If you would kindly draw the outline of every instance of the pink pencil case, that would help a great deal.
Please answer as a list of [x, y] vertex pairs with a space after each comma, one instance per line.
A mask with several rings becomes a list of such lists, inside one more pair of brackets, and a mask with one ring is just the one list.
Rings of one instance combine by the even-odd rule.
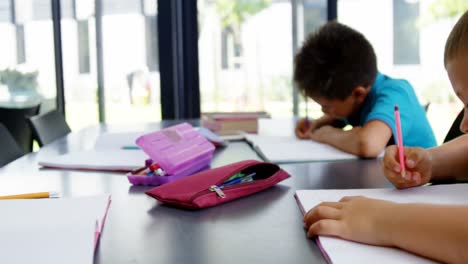
[[[194, 175], [166, 185], [156, 187], [146, 192], [146, 194], [164, 203], [178, 207], [189, 209], [197, 209], [215, 206], [253, 194], [269, 188], [290, 177], [288, 173], [275, 164], [251, 160], [245, 160], [221, 167], [203, 171]], [[242, 173], [244, 176], [233, 178]]]
[[165, 172], [165, 176], [146, 176], [145, 167], [130, 172], [127, 176], [129, 182], [135, 185], [161, 185], [193, 174], [210, 166], [215, 146], [197, 131], [189, 123], [183, 123], [138, 137], [136, 143], [154, 162], [158, 163], [161, 169]]

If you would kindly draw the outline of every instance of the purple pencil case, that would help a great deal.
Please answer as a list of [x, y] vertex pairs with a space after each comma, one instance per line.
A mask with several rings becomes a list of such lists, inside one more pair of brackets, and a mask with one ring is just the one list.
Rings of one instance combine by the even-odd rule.
[[158, 163], [161, 169], [165, 172], [165, 176], [147, 176], [145, 172], [146, 166], [126, 174], [129, 182], [135, 185], [161, 185], [194, 174], [194, 173], [209, 167], [216, 147], [203, 136], [188, 123], [183, 123], [138, 137], [136, 143], [154, 162]]

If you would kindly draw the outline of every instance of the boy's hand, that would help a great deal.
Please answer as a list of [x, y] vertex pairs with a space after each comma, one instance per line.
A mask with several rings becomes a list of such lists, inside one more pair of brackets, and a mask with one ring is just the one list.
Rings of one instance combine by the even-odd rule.
[[414, 147], [404, 147], [405, 165], [405, 178], [402, 177], [401, 172], [401, 167], [399, 162], [397, 146], [393, 145], [387, 148], [383, 160], [384, 173], [387, 178], [396, 188], [401, 189], [423, 185], [430, 181], [432, 174], [432, 157], [429, 151], [422, 148]]
[[392, 246], [384, 225], [385, 220], [392, 217], [394, 203], [382, 200], [372, 199], [360, 196], [358, 197], [344, 197], [338, 202], [323, 202], [315, 207], [305, 214], [304, 219], [304, 226], [307, 231], [307, 236], [312, 237], [318, 235], [335, 236], [350, 240], [376, 245], [387, 246]]
[[296, 124], [295, 130], [295, 134], [298, 138], [302, 139], [306, 139], [309, 138], [310, 133], [315, 130], [316, 125], [315, 121], [311, 120], [304, 119], [300, 119]]

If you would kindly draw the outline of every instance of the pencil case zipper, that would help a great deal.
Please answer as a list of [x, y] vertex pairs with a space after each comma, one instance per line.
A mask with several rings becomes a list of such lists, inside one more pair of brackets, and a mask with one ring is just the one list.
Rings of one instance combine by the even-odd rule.
[[218, 181], [217, 183], [212, 185], [208, 188], [198, 192], [191, 197], [190, 199], [190, 203], [191, 203], [196, 199], [208, 194], [216, 193], [216, 195], [223, 199], [227, 197], [225, 193], [231, 190], [257, 184], [257, 185], [262, 184], [268, 183], [269, 181], [273, 181], [272, 179], [276, 173], [277, 174], [280, 171], [279, 166], [277, 171], [270, 176], [264, 179], [255, 180], [248, 182], [230, 185], [220, 188], [222, 185], [226, 180], [227, 179], [233, 175], [232, 173], [237, 173], [242, 171], [252, 166], [253, 165], [248, 165], [250, 166], [245, 166], [244, 168], [238, 169], [232, 172], [229, 177], [225, 177], [222, 181]]

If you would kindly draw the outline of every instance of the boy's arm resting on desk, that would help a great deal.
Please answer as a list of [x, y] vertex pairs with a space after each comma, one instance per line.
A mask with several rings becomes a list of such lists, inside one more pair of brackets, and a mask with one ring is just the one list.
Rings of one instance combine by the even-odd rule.
[[362, 197], [345, 197], [339, 202], [324, 202], [311, 210], [303, 217], [308, 236], [321, 235], [335, 236], [350, 240], [374, 245], [396, 247], [439, 261], [451, 263], [468, 263], [468, 252], [466, 248], [468, 244], [468, 226], [466, 222], [468, 218], [468, 206], [433, 205], [417, 203], [403, 204]]
[[345, 131], [339, 128], [334, 128], [330, 126], [325, 126], [310, 134], [311, 139], [319, 142], [331, 145], [343, 151], [357, 155], [361, 157], [374, 158], [378, 156], [384, 149], [392, 135], [391, 129], [383, 122], [377, 120], [373, 120], [361, 127], [355, 127], [351, 130]]

